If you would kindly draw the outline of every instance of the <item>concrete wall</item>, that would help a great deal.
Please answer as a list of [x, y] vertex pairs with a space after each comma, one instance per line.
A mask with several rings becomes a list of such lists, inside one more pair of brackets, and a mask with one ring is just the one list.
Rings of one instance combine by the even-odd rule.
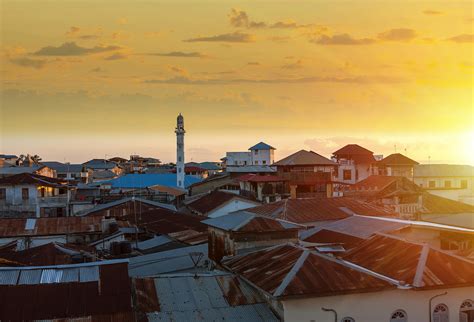
[[227, 215], [231, 212], [232, 212], [249, 208], [254, 207], [260, 205], [259, 203], [248, 201], [241, 199], [235, 198], [221, 207], [214, 210], [206, 215], [210, 218], [214, 218], [222, 216]]
[[252, 160], [252, 164], [255, 165], [270, 165], [274, 163], [274, 150], [269, 149], [271, 150], [252, 150], [251, 152]]
[[227, 166], [236, 166], [251, 165], [252, 163], [252, 157], [250, 152], [227, 152], [226, 154], [227, 162]]
[[[39, 192], [34, 185], [22, 185], [14, 186], [9, 185], [5, 186], [0, 186], [0, 188], [6, 188], [6, 199], [3, 203], [10, 205], [21, 205], [23, 204], [36, 205], [36, 200]], [[29, 200], [22, 200], [22, 188], [28, 189], [29, 195]], [[51, 191], [47, 193], [53, 193]]]
[[338, 321], [345, 317], [351, 317], [357, 322], [390, 322], [391, 313], [399, 309], [404, 310], [407, 314], [409, 322], [429, 322], [428, 307], [429, 299], [433, 296], [448, 291], [447, 295], [436, 298], [433, 302], [432, 309], [438, 304], [442, 303], [448, 306], [449, 310], [449, 321], [454, 322], [459, 321], [459, 312], [460, 306], [465, 299], [473, 299], [474, 295], [474, 287], [463, 287], [465, 288], [447, 289], [442, 289], [426, 291], [402, 290], [395, 290], [367, 293], [314, 298], [289, 300], [283, 302], [285, 322], [294, 321], [302, 322], [307, 321], [321, 322], [334, 321], [334, 317], [332, 313], [322, 311], [321, 307], [335, 309], [338, 314]]

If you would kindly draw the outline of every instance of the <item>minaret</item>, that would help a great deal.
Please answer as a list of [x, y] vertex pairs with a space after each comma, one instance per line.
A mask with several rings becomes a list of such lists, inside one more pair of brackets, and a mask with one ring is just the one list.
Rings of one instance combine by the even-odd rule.
[[184, 127], [184, 119], [180, 112], [177, 118], [177, 126], [175, 130], [176, 135], [177, 139], [177, 159], [176, 163], [177, 185], [178, 187], [184, 189], [185, 187], [184, 181], [185, 177], [185, 170], [184, 147], [184, 136], [185, 132]]

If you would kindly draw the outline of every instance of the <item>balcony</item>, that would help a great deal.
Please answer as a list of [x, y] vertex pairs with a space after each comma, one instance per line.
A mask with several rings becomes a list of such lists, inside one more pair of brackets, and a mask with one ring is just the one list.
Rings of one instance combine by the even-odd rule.
[[59, 196], [39, 197], [38, 196], [37, 203], [38, 203], [40, 207], [65, 207], [67, 204], [67, 195], [57, 195]]

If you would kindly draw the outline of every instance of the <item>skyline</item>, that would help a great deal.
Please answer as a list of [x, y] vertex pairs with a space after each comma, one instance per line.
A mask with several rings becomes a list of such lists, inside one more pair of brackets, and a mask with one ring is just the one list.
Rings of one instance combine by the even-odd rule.
[[130, 3], [123, 1], [79, 2], [69, 1], [67, 6], [55, 1], [2, 1], [1, 62], [1, 130], [0, 153], [36, 153], [46, 160], [83, 162], [93, 157], [128, 156], [135, 153], [159, 158], [166, 162], [175, 161], [174, 120], [180, 111], [186, 117], [186, 161], [216, 161], [228, 151], [245, 149], [262, 140], [276, 147], [276, 160], [300, 149], [309, 149], [326, 156], [346, 144], [357, 143], [379, 154], [402, 153], [420, 162], [447, 163], [474, 164], [473, 51], [473, 7], [470, 1], [442, 3], [434, 1], [405, 1], [394, 3], [383, 1], [307, 1], [268, 3], [263, 2], [167, 1]]

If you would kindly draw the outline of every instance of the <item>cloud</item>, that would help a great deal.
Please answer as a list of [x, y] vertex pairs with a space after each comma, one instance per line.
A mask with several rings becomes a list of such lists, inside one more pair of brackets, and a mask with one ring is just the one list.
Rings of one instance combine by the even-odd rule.
[[35, 59], [31, 59], [27, 57], [21, 57], [23, 58], [18, 58], [10, 59], [10, 62], [17, 65], [24, 67], [28, 67], [32, 68], [39, 69], [43, 68], [48, 62], [45, 60]]
[[287, 42], [292, 38], [288, 36], [271, 36], [273, 37], [269, 37], [268, 39], [275, 42], [282, 42], [280, 43]]
[[370, 38], [362, 38], [358, 39], [354, 38], [348, 34], [339, 34], [331, 36], [323, 35], [316, 39], [311, 41], [317, 44], [324, 45], [366, 45], [375, 43], [375, 40]]
[[245, 43], [254, 42], [255, 40], [255, 36], [250, 34], [237, 32], [232, 33], [224, 34], [214, 36], [202, 37], [193, 38], [182, 41], [189, 42], [222, 42], [241, 43]]
[[146, 53], [142, 55], [146, 55], [153, 56], [172, 57], [191, 58], [203, 58], [208, 56], [198, 52], [190, 52], [172, 51], [174, 52], [156, 53]]
[[118, 60], [125, 59], [129, 56], [123, 53], [115, 53], [109, 56], [104, 58], [104, 60]]
[[97, 72], [104, 72], [104, 71], [101, 67], [97, 67], [93, 69], [89, 72], [99, 73]]
[[173, 72], [180, 75], [187, 77], [188, 73], [189, 74], [187, 70], [183, 68], [176, 66], [169, 66], [168, 68]]
[[232, 8], [230, 14], [228, 15], [230, 24], [234, 27], [240, 28], [244, 27], [247, 28], [263, 28], [267, 26], [265, 22], [260, 22], [250, 21], [250, 20], [247, 13], [243, 11], [238, 9]]
[[297, 60], [296, 62], [288, 64], [281, 66], [281, 68], [286, 69], [299, 69], [303, 67], [303, 63], [302, 60]]
[[408, 81], [407, 79], [389, 76], [363, 76], [340, 77], [334, 76], [321, 77], [317, 76], [297, 78], [284, 78], [262, 79], [237, 78], [233, 79], [223, 79], [219, 78], [209, 79], [203, 79], [180, 76], [167, 79], [153, 79], [145, 80], [144, 83], [149, 84], [158, 84], [203, 85], [222, 85], [245, 84], [288, 84], [311, 83], [350, 83], [361, 84], [382, 83], [386, 83], [390, 84], [395, 83], [404, 83]]
[[76, 26], [71, 26], [73, 27], [70, 27], [69, 31], [68, 31], [64, 34], [69, 37], [73, 37], [77, 36], [80, 32], [80, 28]]
[[33, 55], [42, 56], [75, 56], [92, 54], [106, 52], [121, 49], [121, 47], [112, 45], [106, 46], [96, 46], [92, 48], [87, 48], [78, 46], [75, 42], [67, 42], [57, 47], [51, 46], [44, 47], [37, 51], [33, 53]]
[[254, 66], [260, 66], [260, 63], [258, 62], [248, 62], [247, 65]]
[[427, 9], [429, 10], [425, 10], [424, 9], [423, 14], [428, 15], [440, 15], [444, 14], [443, 12], [435, 10], [433, 10]]
[[417, 35], [416, 31], [412, 29], [406, 28], [395, 28], [378, 34], [378, 38], [381, 40], [388, 41], [409, 41], [414, 39]]
[[455, 42], [458, 43], [470, 43], [474, 42], [474, 34], [462, 34], [460, 35], [454, 36], [447, 39], [449, 41]]
[[283, 21], [279, 21], [272, 23], [268, 23], [260, 21], [259, 22], [251, 20], [248, 14], [244, 11], [236, 8], [232, 8], [230, 13], [228, 15], [230, 24], [234, 27], [239, 28], [255, 28], [253, 29], [262, 28], [273, 28], [290, 29], [311, 27], [315, 25], [311, 24], [301, 25], [292, 20]]

